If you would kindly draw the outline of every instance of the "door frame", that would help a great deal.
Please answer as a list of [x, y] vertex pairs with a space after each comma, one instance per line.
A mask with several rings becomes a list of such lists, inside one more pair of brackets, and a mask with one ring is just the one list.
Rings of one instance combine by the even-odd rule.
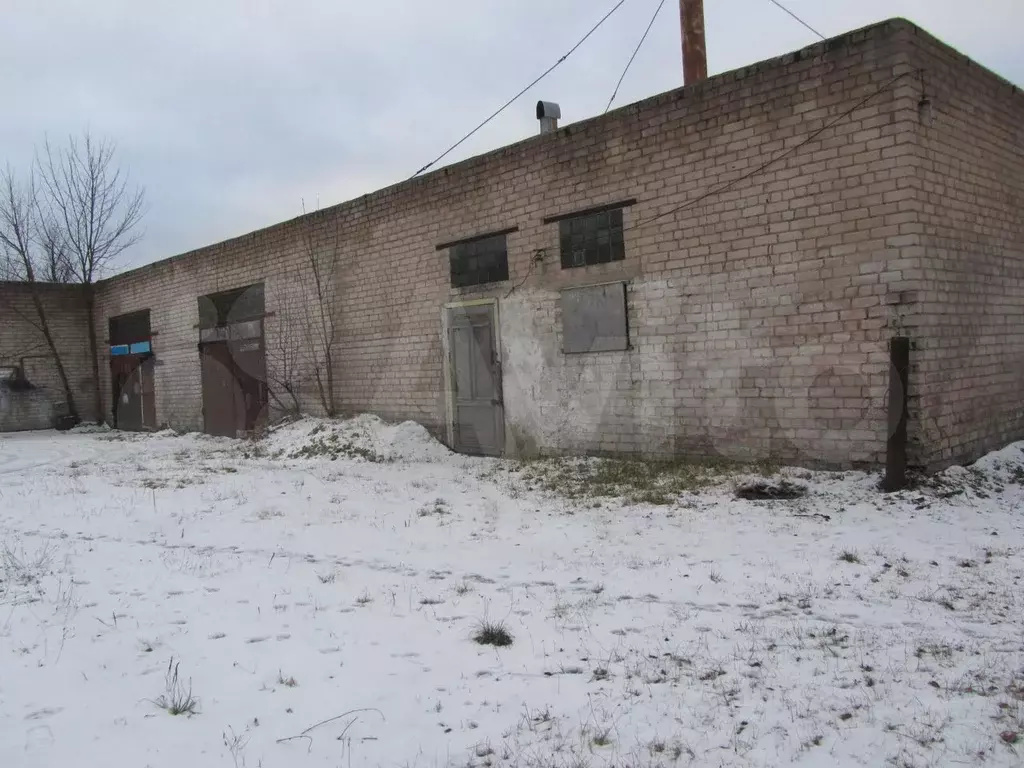
[[445, 400], [445, 425], [447, 446], [454, 447], [455, 423], [456, 413], [453, 363], [450, 346], [449, 312], [453, 309], [480, 307], [490, 307], [493, 319], [492, 330], [494, 340], [494, 352], [499, 373], [498, 390], [501, 394], [502, 443], [499, 455], [504, 456], [506, 452], [504, 443], [506, 438], [505, 400], [504, 395], [504, 370], [500, 326], [499, 304], [497, 298], [483, 298], [479, 299], [446, 302], [441, 309], [441, 329]]

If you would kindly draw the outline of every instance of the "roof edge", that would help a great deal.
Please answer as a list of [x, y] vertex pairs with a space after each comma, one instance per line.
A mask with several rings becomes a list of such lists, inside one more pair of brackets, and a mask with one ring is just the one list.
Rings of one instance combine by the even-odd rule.
[[146, 270], [166, 266], [207, 250], [223, 248], [250, 238], [271, 236], [296, 225], [301, 221], [311, 222], [347, 207], [362, 205], [369, 207], [373, 202], [433, 183], [453, 173], [459, 173], [502, 153], [517, 151], [527, 145], [555, 140], [615, 118], [624, 112], [657, 105], [665, 101], [698, 96], [705, 90], [721, 84], [751, 77], [766, 69], [784, 66], [795, 61], [835, 51], [853, 42], [886, 32], [890, 33], [902, 28], [927, 36], [942, 45], [946, 45], [919, 26], [901, 16], [889, 19], [859, 28], [778, 56], [714, 75], [698, 82], [663, 92], [617, 108], [604, 114], [583, 119], [563, 126], [551, 133], [533, 135], [456, 162], [310, 213], [304, 214], [124, 271], [98, 281], [97, 286], [127, 278]]

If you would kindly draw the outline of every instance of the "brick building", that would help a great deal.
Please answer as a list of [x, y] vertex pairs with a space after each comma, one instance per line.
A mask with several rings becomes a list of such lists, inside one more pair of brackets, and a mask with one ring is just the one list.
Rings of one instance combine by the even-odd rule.
[[[23, 429], [44, 429], [52, 426], [54, 416], [65, 412], [65, 398], [63, 386], [42, 332], [29, 285], [15, 282], [0, 282], [0, 432]], [[77, 286], [36, 284], [50, 330], [65, 367], [72, 393], [81, 414], [86, 418], [95, 419], [93, 380], [88, 345], [88, 317], [84, 300]]]
[[[890, 341], [910, 339], [908, 420], [910, 464], [933, 468], [965, 459], [1024, 435], [1024, 99], [1017, 89], [904, 20], [892, 20], [618, 109], [324, 210], [116, 276], [99, 285], [97, 325], [113, 354], [100, 375], [125, 423], [234, 433], [295, 402], [305, 411], [320, 412], [326, 383], [342, 413], [370, 411], [389, 419], [415, 419], [461, 450], [510, 455], [563, 452], [724, 456], [840, 466], [881, 464], [889, 435]], [[333, 362], [328, 380], [324, 351], [328, 335]]]

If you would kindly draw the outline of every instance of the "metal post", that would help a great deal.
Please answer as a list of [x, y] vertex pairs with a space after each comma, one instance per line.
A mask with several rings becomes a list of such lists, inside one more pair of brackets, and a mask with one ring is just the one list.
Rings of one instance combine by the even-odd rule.
[[890, 340], [890, 360], [888, 402], [888, 432], [885, 477], [883, 481], [883, 489], [887, 491], [899, 490], [907, 486], [906, 470], [907, 466], [907, 429], [908, 415], [907, 411], [908, 395], [910, 339], [906, 337], [896, 337]]
[[680, 0], [681, 35], [684, 77], [684, 84], [688, 85], [707, 78], [707, 65], [703, 5], [703, 0]]

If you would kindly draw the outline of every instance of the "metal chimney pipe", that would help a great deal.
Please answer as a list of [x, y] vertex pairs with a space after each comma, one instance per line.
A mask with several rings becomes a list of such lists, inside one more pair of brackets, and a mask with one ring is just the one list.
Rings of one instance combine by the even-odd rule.
[[681, 37], [684, 75], [684, 85], [688, 85], [707, 78], [707, 64], [703, 4], [703, 0], [680, 0]]
[[540, 133], [543, 134], [555, 132], [558, 127], [558, 121], [561, 116], [560, 106], [553, 102], [537, 101], [536, 114], [537, 118], [540, 122]]

